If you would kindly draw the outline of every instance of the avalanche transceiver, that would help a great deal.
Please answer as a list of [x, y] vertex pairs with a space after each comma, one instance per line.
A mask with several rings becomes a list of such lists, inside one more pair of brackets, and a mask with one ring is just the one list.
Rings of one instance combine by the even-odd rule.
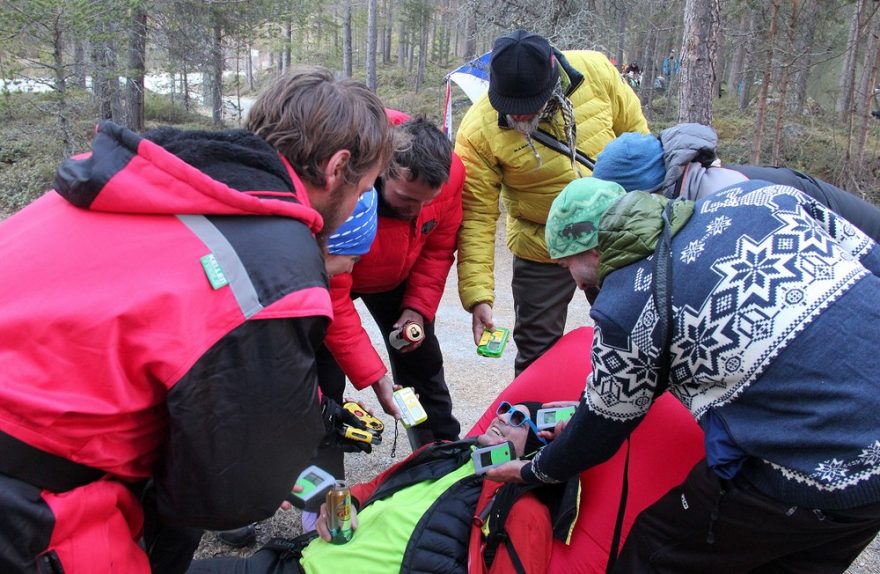
[[381, 434], [384, 430], [384, 425], [381, 420], [371, 415], [356, 402], [349, 401], [349, 402], [344, 403], [343, 408], [353, 414], [360, 421], [366, 425], [367, 429]]
[[515, 450], [512, 442], [508, 442], [476, 449], [472, 453], [472, 457], [475, 467], [475, 474], [483, 474], [488, 470], [515, 459]]
[[575, 413], [575, 406], [568, 407], [546, 408], [538, 410], [535, 423], [539, 430], [554, 428], [558, 422], [569, 420]]
[[500, 357], [503, 352], [509, 336], [509, 330], [505, 328], [498, 328], [492, 331], [485, 330], [482, 335], [477, 349], [477, 353], [482, 356], [496, 358]]
[[424, 409], [418, 400], [415, 393], [411, 387], [403, 387], [393, 393], [393, 400], [402, 413], [402, 417], [401, 421], [404, 427], [408, 429], [423, 422], [428, 418]]
[[314, 498], [324, 496], [336, 482], [334, 477], [316, 465], [311, 465], [304, 470], [297, 479], [295, 485], [303, 488], [302, 492], [295, 492], [291, 491], [288, 500], [294, 504], [301, 507]]

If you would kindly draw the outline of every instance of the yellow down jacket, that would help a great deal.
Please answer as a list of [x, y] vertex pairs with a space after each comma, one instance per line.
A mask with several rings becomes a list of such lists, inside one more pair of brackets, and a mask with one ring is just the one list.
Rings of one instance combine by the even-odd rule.
[[[465, 164], [467, 176], [463, 191], [463, 220], [458, 237], [458, 270], [460, 299], [466, 311], [481, 302], [494, 303], [494, 250], [497, 221], [500, 215], [499, 194], [506, 210], [506, 238], [509, 249], [518, 257], [537, 262], [550, 262], [544, 239], [544, 227], [551, 203], [558, 194], [576, 175], [568, 157], [535, 141], [534, 145], [543, 160], [539, 162], [522, 134], [508, 127], [485, 95], [472, 106], [463, 119], [456, 140], [455, 152]], [[570, 83], [567, 94], [573, 106], [577, 127], [577, 148], [593, 159], [616, 136], [629, 131], [648, 133], [647, 123], [642, 113], [638, 97], [622, 80], [617, 70], [603, 54], [591, 51], [555, 52]], [[557, 113], [552, 122], [542, 122], [539, 127], [565, 142], [561, 113]], [[578, 163], [582, 176], [590, 175], [590, 171]]]

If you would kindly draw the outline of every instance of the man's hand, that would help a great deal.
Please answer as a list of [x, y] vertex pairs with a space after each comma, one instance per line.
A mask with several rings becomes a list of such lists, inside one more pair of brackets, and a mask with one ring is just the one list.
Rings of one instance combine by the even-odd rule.
[[[393, 325], [393, 329], [398, 329], [408, 322], [413, 322], [418, 324], [423, 334], [424, 332], [424, 317], [419, 313], [411, 309], [404, 309], [399, 318]], [[413, 342], [399, 350], [400, 353], [406, 353], [411, 352], [420, 347], [423, 343], [425, 339], [423, 337], [421, 340]]]
[[[291, 503], [287, 500], [285, 500], [281, 503], [280, 508], [281, 510], [288, 511], [293, 507]], [[299, 485], [294, 485], [290, 491], [298, 493], [303, 492], [304, 487]]]
[[396, 420], [400, 420], [403, 415], [393, 400], [392, 393], [400, 387], [394, 385], [390, 376], [386, 373], [385, 375], [372, 385], [372, 387], [385, 413], [393, 416]]
[[[315, 524], [316, 530], [320, 537], [329, 543], [331, 539], [328, 520], [328, 512], [326, 503], [323, 503], [320, 508], [319, 514]], [[351, 524], [352, 530], [356, 529], [358, 525], [357, 514], [356, 508], [352, 504], [352, 517]]]
[[347, 452], [363, 452], [370, 453], [372, 449], [371, 444], [358, 440], [346, 438], [345, 433], [346, 425], [361, 430], [366, 430], [366, 425], [353, 414], [325, 395], [321, 403], [322, 412], [325, 428], [324, 443], [332, 446], [336, 446]]
[[[548, 441], [553, 441], [559, 436], [566, 427], [569, 421], [568, 420], [564, 420], [557, 423], [553, 429], [546, 429], [539, 432], [538, 436]], [[577, 408], [581, 402], [577, 401], [554, 401], [552, 402], [544, 403], [541, 408], [555, 408], [568, 407], [572, 406]]]
[[500, 466], [487, 471], [486, 477], [492, 480], [500, 482], [520, 484], [524, 483], [521, 477], [521, 469], [529, 462], [522, 460], [515, 460], [504, 464]]
[[479, 345], [480, 340], [484, 330], [494, 330], [494, 320], [491, 306], [487, 303], [479, 303], [471, 309], [472, 317], [472, 326], [475, 345]]

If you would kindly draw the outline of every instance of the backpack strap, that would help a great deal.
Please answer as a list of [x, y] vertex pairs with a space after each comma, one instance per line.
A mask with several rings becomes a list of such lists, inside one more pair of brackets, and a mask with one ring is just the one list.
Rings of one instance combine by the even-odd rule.
[[[652, 298], [657, 311], [660, 340], [659, 371], [652, 399], [652, 404], [669, 386], [669, 377], [671, 365], [671, 346], [674, 328], [673, 323], [671, 252], [671, 218], [674, 201], [670, 199], [663, 210], [663, 229], [655, 247], [653, 265]], [[606, 569], [606, 573], [611, 573], [617, 560], [628, 493], [628, 470], [631, 444], [630, 437], [626, 437], [627, 449], [623, 472], [621, 496]]]
[[[572, 153], [568, 145], [564, 143], [549, 133], [541, 129], [537, 129], [530, 133], [531, 137], [548, 147], [570, 158]], [[592, 171], [595, 166], [595, 161], [576, 147], [574, 156], [577, 161]]]
[[541, 485], [528, 485], [506, 484], [497, 491], [490, 503], [491, 505], [488, 517], [489, 531], [483, 551], [483, 559], [487, 569], [491, 568], [497, 553], [498, 545], [503, 542], [517, 574], [525, 574], [525, 570], [506, 529], [505, 524], [508, 516], [515, 502], [524, 494]]
[[669, 200], [662, 213], [663, 223], [663, 229], [655, 247], [653, 265], [652, 298], [657, 311], [660, 340], [659, 373], [652, 400], [656, 400], [669, 386], [672, 336], [674, 331], [673, 320], [671, 250], [671, 241], [672, 237], [671, 222], [674, 200]]

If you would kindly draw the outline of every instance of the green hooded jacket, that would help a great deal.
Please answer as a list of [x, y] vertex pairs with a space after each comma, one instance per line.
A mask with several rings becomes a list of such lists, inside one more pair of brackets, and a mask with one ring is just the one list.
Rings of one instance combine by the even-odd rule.
[[[630, 192], [609, 207], [600, 220], [599, 233], [599, 249], [601, 253], [599, 267], [599, 286], [609, 273], [649, 256], [653, 253], [658, 239], [663, 229], [662, 213], [669, 199], [656, 194], [641, 192]], [[693, 213], [695, 204], [693, 201], [679, 200], [674, 203], [671, 220], [671, 232], [673, 236], [683, 228]]]

